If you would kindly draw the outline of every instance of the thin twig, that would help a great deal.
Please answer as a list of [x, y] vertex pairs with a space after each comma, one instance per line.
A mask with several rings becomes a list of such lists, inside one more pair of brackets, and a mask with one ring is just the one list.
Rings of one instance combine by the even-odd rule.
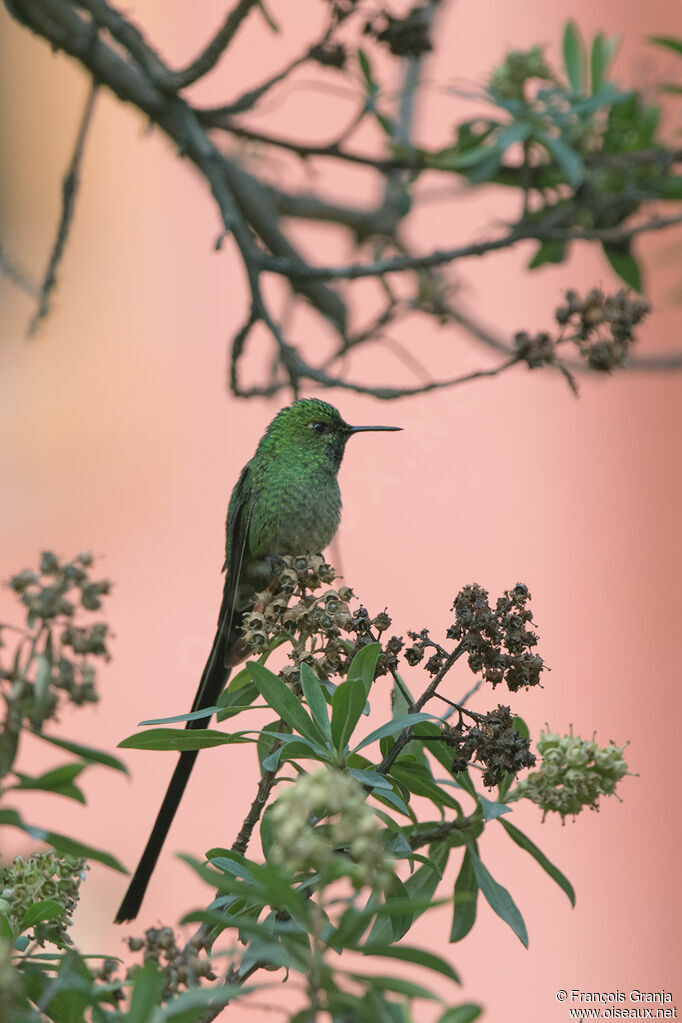
[[195, 82], [213, 68], [227, 49], [242, 23], [253, 7], [257, 5], [258, 0], [238, 0], [236, 6], [230, 11], [216, 34], [198, 56], [182, 70], [170, 72], [158, 80], [157, 84], [165, 90], [178, 91]]
[[68, 238], [73, 217], [80, 179], [80, 171], [88, 132], [91, 125], [98, 86], [93, 78], [89, 89], [81, 119], [70, 164], [62, 184], [62, 203], [60, 219], [45, 273], [40, 287], [38, 308], [30, 322], [28, 330], [28, 337], [34, 336], [42, 321], [49, 313], [52, 295], [57, 283], [57, 273]]

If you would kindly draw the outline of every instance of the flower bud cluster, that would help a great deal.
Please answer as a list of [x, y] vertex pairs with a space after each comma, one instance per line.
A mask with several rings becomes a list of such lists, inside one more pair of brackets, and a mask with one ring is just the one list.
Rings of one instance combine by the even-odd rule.
[[272, 861], [292, 873], [315, 871], [323, 875], [348, 876], [356, 890], [368, 884], [383, 887], [387, 884], [392, 861], [383, 847], [381, 826], [376, 816], [366, 804], [366, 795], [362, 787], [355, 779], [340, 771], [323, 769], [313, 774], [300, 775], [292, 786], [282, 792], [273, 805], [271, 815], [274, 838]]
[[528, 80], [535, 79], [554, 82], [555, 78], [545, 59], [542, 47], [536, 45], [526, 51], [510, 50], [506, 55], [504, 62], [493, 71], [490, 84], [493, 91], [501, 97], [509, 99], [525, 99], [525, 87]]
[[468, 654], [468, 663], [473, 673], [480, 673], [494, 688], [503, 681], [512, 692], [539, 684], [544, 665], [542, 657], [530, 651], [537, 643], [537, 636], [526, 627], [532, 622], [532, 613], [527, 606], [531, 594], [525, 585], [519, 583], [497, 600], [495, 610], [491, 608], [486, 590], [478, 584], [471, 584], [461, 590], [454, 601], [455, 622], [447, 631], [447, 637], [462, 643]]
[[78, 901], [80, 885], [88, 868], [84, 858], [68, 856], [61, 857], [52, 851], [40, 854], [33, 854], [25, 860], [19, 855], [3, 873], [0, 880], [0, 907], [7, 917], [14, 936], [22, 934], [24, 917], [27, 910], [39, 901], [52, 900], [62, 907], [59, 915], [53, 919], [32, 925], [32, 939], [42, 945], [48, 941], [62, 947], [70, 942], [68, 931], [72, 915]]
[[571, 734], [562, 736], [551, 732], [542, 732], [536, 744], [542, 758], [539, 768], [520, 782], [515, 791], [518, 796], [529, 799], [541, 807], [545, 812], [558, 812], [563, 819], [568, 815], [575, 816], [586, 807], [598, 809], [599, 796], [615, 794], [617, 784], [629, 771], [623, 755], [625, 747], [611, 743], [603, 749], [593, 740], [587, 741]]
[[623, 289], [612, 295], [607, 295], [600, 289], [594, 289], [582, 298], [573, 289], [565, 293], [565, 303], [556, 310], [555, 317], [560, 326], [572, 328], [575, 332], [574, 342], [592, 370], [607, 372], [624, 365], [631, 345], [635, 340], [634, 329], [648, 313], [650, 308], [646, 300]]
[[469, 762], [478, 761], [485, 765], [483, 784], [489, 788], [500, 784], [507, 773], [515, 775], [521, 770], [533, 766], [537, 760], [529, 748], [529, 741], [514, 728], [510, 707], [499, 705], [496, 709], [483, 716], [467, 712], [476, 722], [470, 726], [466, 725], [461, 716], [458, 724], [453, 727], [444, 724], [444, 737], [449, 745], [455, 745], [459, 748], [451, 769], [457, 772], [465, 771]]
[[[184, 949], [179, 947], [172, 927], [165, 926], [160, 928], [151, 928], [146, 931], [144, 938], [128, 938], [128, 946], [131, 952], [142, 952], [143, 964], [154, 963], [164, 978], [165, 985], [162, 995], [164, 1001], [179, 992], [181, 988], [196, 987], [198, 978], [216, 980], [210, 961], [203, 953], [206, 947], [205, 943], [200, 933], [194, 935]], [[128, 978], [133, 978], [137, 967], [128, 970]]]
[[95, 658], [109, 659], [106, 643], [109, 628], [102, 622], [85, 625], [76, 622], [78, 608], [87, 612], [97, 611], [101, 606], [101, 597], [110, 591], [109, 580], [91, 580], [89, 572], [93, 559], [88, 552], [79, 554], [72, 561], [60, 562], [54, 553], [45, 550], [42, 554], [38, 571], [25, 570], [10, 578], [9, 584], [26, 608], [28, 629], [35, 633], [35, 655], [26, 666], [17, 658], [10, 669], [0, 668], [0, 678], [12, 683], [12, 713], [14, 722], [28, 721], [34, 728], [42, 728], [44, 722], [56, 716], [59, 694], [63, 693], [75, 705], [97, 702]]

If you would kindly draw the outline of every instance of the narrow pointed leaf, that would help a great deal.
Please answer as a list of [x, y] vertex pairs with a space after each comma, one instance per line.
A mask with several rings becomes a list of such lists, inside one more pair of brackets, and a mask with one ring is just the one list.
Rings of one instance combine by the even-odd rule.
[[525, 947], [528, 947], [528, 934], [522, 916], [508, 890], [501, 885], [494, 879], [471, 846], [469, 850], [472, 857], [474, 872], [479, 887], [492, 909], [503, 921], [509, 925]]
[[492, 801], [480, 794], [478, 797], [483, 813], [484, 820], [488, 822], [500, 817], [511, 812], [511, 808], [501, 803]]
[[572, 20], [566, 23], [563, 38], [563, 56], [566, 73], [573, 92], [581, 93], [584, 82], [585, 58], [584, 47], [576, 25]]
[[84, 857], [98, 861], [122, 873], [128, 873], [126, 869], [115, 857], [108, 853], [75, 840], [56, 832], [31, 825], [24, 821], [17, 811], [3, 808], [0, 812], [0, 825], [14, 826], [38, 841], [51, 845], [59, 851], [78, 857]]
[[450, 964], [442, 958], [434, 954], [419, 948], [404, 946], [384, 945], [370, 942], [356, 949], [365, 955], [383, 957], [416, 964], [425, 968], [430, 969], [460, 984], [460, 978]]
[[135, 971], [134, 976], [129, 1010], [126, 1018], [129, 1023], [150, 1023], [161, 998], [162, 993], [166, 984], [166, 980], [156, 965], [152, 963], [148, 963]]
[[641, 272], [638, 264], [631, 252], [629, 245], [618, 245], [606, 243], [602, 243], [604, 253], [613, 270], [628, 286], [641, 293], [643, 290]]
[[271, 708], [290, 726], [310, 741], [317, 744], [324, 746], [325, 739], [319, 728], [307, 713], [300, 701], [281, 679], [261, 665], [255, 662], [249, 662], [246, 666], [256, 687]]
[[576, 900], [575, 892], [570, 882], [565, 876], [542, 852], [525, 834], [508, 821], [500, 818], [500, 823], [513, 841], [521, 848], [528, 852], [567, 895], [572, 906], [575, 906]]
[[449, 940], [454, 943], [465, 937], [471, 930], [475, 921], [477, 908], [478, 884], [475, 877], [472, 857], [468, 848], [465, 853], [455, 885], [454, 892], [454, 908], [453, 921]]
[[189, 729], [155, 728], [144, 732], [134, 734], [123, 740], [118, 744], [119, 748], [164, 751], [179, 751], [196, 750], [230, 744], [254, 742], [252, 734], [245, 732], [228, 733], [217, 730], [207, 729]]
[[400, 718], [394, 719], [373, 731], [356, 746], [354, 747], [353, 752], [355, 753], [386, 736], [399, 734], [404, 728], [425, 721], [432, 721], [436, 715], [424, 713], [411, 713]]
[[482, 1007], [473, 1003], [464, 1003], [458, 1006], [448, 1009], [444, 1014], [439, 1017], [437, 1023], [472, 1023], [482, 1015]]
[[304, 696], [309, 709], [315, 722], [326, 739], [331, 742], [331, 731], [326, 700], [322, 689], [316, 675], [307, 663], [302, 663], [300, 668], [301, 682]]
[[27, 909], [22, 920], [21, 927], [22, 931], [36, 923], [51, 920], [61, 916], [64, 911], [63, 904], [51, 899], [45, 899], [34, 903]]
[[110, 754], [88, 746], [68, 740], [53, 737], [38, 731], [31, 733], [54, 746], [72, 753], [84, 760], [112, 768], [127, 774], [128, 770], [121, 760]]

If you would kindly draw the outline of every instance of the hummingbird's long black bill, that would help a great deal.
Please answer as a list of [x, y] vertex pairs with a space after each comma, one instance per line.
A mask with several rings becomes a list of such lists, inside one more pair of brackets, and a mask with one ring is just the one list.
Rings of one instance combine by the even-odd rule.
[[404, 428], [392, 426], [355, 426], [353, 427], [349, 427], [348, 433], [353, 434], [361, 432], [380, 431], [400, 431]]

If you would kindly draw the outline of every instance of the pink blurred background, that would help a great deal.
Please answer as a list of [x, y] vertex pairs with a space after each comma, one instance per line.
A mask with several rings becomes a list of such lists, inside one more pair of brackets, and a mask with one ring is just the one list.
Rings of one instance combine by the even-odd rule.
[[[524, 804], [513, 816], [572, 881], [579, 897], [575, 910], [548, 877], [494, 825], [487, 829], [481, 852], [493, 875], [512, 892], [529, 926], [529, 952], [482, 903], [476, 928], [464, 942], [448, 947], [449, 908], [428, 918], [417, 939], [450, 959], [465, 981], [461, 998], [483, 1003], [489, 1020], [560, 1021], [569, 1015], [554, 999], [557, 989], [670, 991], [682, 1000], [679, 978], [679, 814], [675, 799], [680, 718], [679, 620], [682, 376], [624, 375], [582, 381], [579, 401], [557, 375], [516, 370], [497, 379], [398, 403], [327, 392], [349, 422], [401, 424], [402, 435], [360, 437], [349, 445], [341, 476], [346, 511], [338, 543], [344, 575], [371, 610], [389, 606], [396, 629], [446, 626], [451, 600], [461, 586], [476, 579], [495, 595], [520, 579], [529, 584], [544, 657], [552, 669], [542, 690], [509, 697], [536, 735], [542, 726], [630, 744], [622, 796], [564, 826]], [[219, 602], [225, 507], [234, 481], [280, 402], [236, 402], [225, 391], [226, 348], [248, 305], [243, 272], [229, 242], [218, 255], [211, 248], [220, 226], [204, 184], [134, 112], [103, 94], [87, 149], [82, 188], [52, 316], [34, 341], [24, 340], [32, 303], [1, 278], [0, 384], [2, 578], [35, 562], [44, 547], [66, 556], [92, 548], [102, 574], [116, 581], [106, 609], [115, 634], [99, 707], [63, 717], [62, 734], [112, 749], [140, 720], [186, 710], [211, 641]], [[57, 216], [60, 177], [68, 161], [87, 82], [75, 65], [20, 29], [1, 12], [3, 149], [0, 238], [37, 275], [43, 266]], [[463, 0], [441, 15], [438, 52], [428, 67], [429, 82], [478, 82], [509, 48], [545, 43], [554, 58], [566, 17], [575, 16], [587, 38], [599, 30], [624, 34], [617, 67], [624, 83], [646, 84], [674, 67], [642, 40], [648, 33], [679, 33], [679, 20], [666, 0], [646, 4]], [[137, 924], [116, 931], [109, 924], [125, 887], [122, 876], [93, 866], [77, 921], [76, 938], [88, 950], [122, 951], [123, 937], [198, 905], [206, 890], [172, 854], [231, 842], [255, 791], [256, 771], [252, 747], [203, 752]], [[127, 753], [132, 779], [94, 767], [84, 778], [89, 807], [27, 795], [24, 816], [110, 849], [133, 868], [172, 768], [172, 755]], [[499, 333], [547, 328], [563, 287], [619, 286], [600, 255], [576, 246], [570, 266], [525, 274], [530, 245], [458, 267], [469, 306]], [[220, 102], [260, 80], [308, 41], [323, 6], [312, 2], [270, 5], [287, 32], [273, 36], [255, 13], [228, 57], [194, 95], [201, 102]], [[639, 240], [655, 312], [642, 332], [642, 353], [680, 349], [680, 233]], [[186, 4], [148, 0], [127, 6], [173, 67], [192, 57], [222, 18], [224, 5], [212, 0], [189, 14]], [[411, 230], [419, 248], [483, 237], [511, 208], [493, 189], [476, 199], [424, 207]], [[252, 123], [309, 139], [328, 134], [332, 111], [351, 110], [350, 99], [312, 89], [325, 74], [308, 69], [281, 102]], [[456, 331], [429, 333], [420, 327], [417, 354], [438, 375], [489, 365], [488, 356]], [[434, 144], [468, 108], [433, 85], [419, 133]], [[408, 381], [409, 373], [381, 349], [353, 365], [355, 378]], [[348, 185], [344, 168], [332, 167], [316, 182], [338, 196]], [[54, 766], [60, 758], [27, 743], [23, 767]], [[266, 173], [293, 184], [296, 168], [279, 157]], [[309, 232], [316, 254], [340, 252], [322, 231]], [[0, 620], [16, 620], [11, 594], [1, 591]], [[464, 668], [451, 682], [453, 697], [461, 696], [471, 680]], [[302, 316], [296, 340], [314, 346], [309, 317]], [[27, 848], [4, 829], [3, 853]], [[477, 707], [493, 706], [497, 695], [478, 695]]]

